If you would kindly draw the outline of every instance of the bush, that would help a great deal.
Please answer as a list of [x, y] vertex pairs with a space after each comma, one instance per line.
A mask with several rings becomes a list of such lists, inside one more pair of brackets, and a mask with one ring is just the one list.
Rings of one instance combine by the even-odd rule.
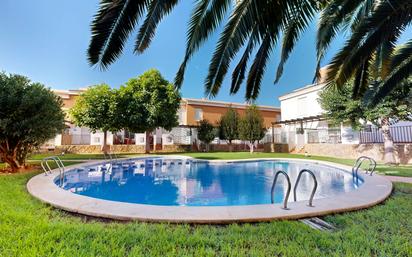
[[61, 99], [43, 85], [39, 83], [33, 83], [26, 77], [19, 75], [0, 73], [0, 158], [10, 166], [13, 172], [18, 171], [24, 165], [27, 155], [53, 137], [64, 129], [64, 114], [61, 108], [62, 104]]

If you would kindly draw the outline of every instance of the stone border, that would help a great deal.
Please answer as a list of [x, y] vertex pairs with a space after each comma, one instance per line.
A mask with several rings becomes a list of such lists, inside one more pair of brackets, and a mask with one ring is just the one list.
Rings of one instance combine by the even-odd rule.
[[[363, 209], [373, 206], [385, 200], [392, 193], [392, 183], [384, 177], [375, 174], [371, 176], [359, 173], [364, 182], [358, 189], [329, 198], [314, 199], [314, 207], [307, 206], [307, 201], [288, 202], [289, 211], [282, 209], [280, 204], [269, 204], [234, 206], [202, 206], [198, 207], [180, 206], [165, 206], [138, 204], [119, 202], [99, 199], [75, 194], [56, 186], [54, 180], [58, 175], [58, 170], [54, 170], [51, 175], [40, 174], [30, 179], [27, 185], [27, 191], [36, 198], [55, 207], [74, 213], [104, 218], [127, 221], [134, 220], [152, 222], [219, 224], [250, 222], [258, 222], [274, 220], [295, 219], [306, 218]], [[304, 162], [330, 166], [350, 172], [351, 167], [343, 165], [322, 161], [287, 158], [257, 158], [244, 160], [212, 160], [208, 162], [229, 162], [263, 160], [270, 160]], [[156, 157], [175, 158], [191, 158], [186, 156], [162, 156], [156, 155]], [[84, 164], [70, 166], [70, 169], [84, 166]], [[103, 161], [95, 161], [85, 165], [92, 165]]]

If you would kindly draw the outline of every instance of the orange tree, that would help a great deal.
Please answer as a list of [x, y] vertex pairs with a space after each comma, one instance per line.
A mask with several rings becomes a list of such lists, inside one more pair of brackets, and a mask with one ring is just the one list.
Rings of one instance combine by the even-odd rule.
[[52, 138], [64, 128], [64, 114], [61, 108], [62, 102], [60, 98], [54, 94], [51, 90], [46, 88], [41, 83], [34, 83], [24, 76], [11, 74], [0, 73], [0, 159], [9, 165], [13, 172], [18, 171], [24, 165], [27, 155], [33, 150]]
[[116, 107], [118, 114], [116, 118], [117, 123], [123, 128], [131, 132], [138, 133], [146, 133], [145, 148], [146, 153], [150, 151], [149, 137], [151, 132], [157, 128], [162, 128], [169, 130], [178, 125], [178, 119], [177, 115], [180, 104], [180, 94], [171, 83], [164, 79], [158, 70], [152, 69], [147, 71], [140, 76], [136, 78], [131, 79], [123, 86], [118, 90]]

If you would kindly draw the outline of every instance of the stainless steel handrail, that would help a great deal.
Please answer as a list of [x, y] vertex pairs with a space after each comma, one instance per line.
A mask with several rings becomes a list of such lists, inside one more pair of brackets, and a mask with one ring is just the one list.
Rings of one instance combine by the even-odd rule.
[[354, 176], [355, 174], [357, 178], [358, 176], [358, 171], [360, 167], [365, 160], [368, 160], [369, 162], [369, 166], [365, 171], [366, 174], [370, 173], [369, 174], [372, 176], [374, 172], [377, 165], [376, 161], [372, 158], [365, 156], [360, 156], [356, 161], [353, 167], [352, 168], [352, 172]]
[[314, 181], [314, 185], [309, 199], [309, 202], [308, 206], [313, 207], [313, 200], [315, 193], [316, 192], [318, 183], [316, 177], [313, 172], [307, 169], [304, 169], [299, 172], [294, 188], [294, 200], [296, 203], [297, 199], [296, 194], [297, 187], [299, 183], [301, 177], [304, 172], [305, 174], [305, 172], [310, 174]]
[[52, 170], [49, 164], [49, 160], [50, 162], [51, 160], [55, 162], [59, 170], [59, 183], [61, 187], [63, 184], [65, 169], [65, 167], [63, 163], [59, 157], [57, 156], [51, 156], [43, 159], [41, 163], [41, 166], [46, 176], [52, 173]]
[[283, 209], [287, 210], [287, 204], [291, 189], [291, 186], [290, 179], [287, 173], [281, 170], [280, 170], [276, 172], [271, 189], [271, 202], [273, 205], [274, 201], [274, 191], [277, 180], [277, 179], [279, 175], [280, 174], [284, 175], [287, 181], [288, 187], [287, 192], [284, 199], [283, 204]]

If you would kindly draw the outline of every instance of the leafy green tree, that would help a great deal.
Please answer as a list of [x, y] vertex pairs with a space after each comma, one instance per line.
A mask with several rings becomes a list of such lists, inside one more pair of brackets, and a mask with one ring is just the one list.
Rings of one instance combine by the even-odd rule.
[[239, 114], [230, 106], [227, 110], [227, 111], [221, 118], [219, 122], [219, 138], [228, 142], [230, 153], [232, 150], [232, 141], [238, 139], [239, 139]]
[[216, 132], [215, 128], [211, 123], [206, 120], [201, 120], [200, 122], [199, 120], [198, 135], [198, 139], [202, 141], [206, 146], [206, 151], [209, 151], [210, 144], [214, 139], [216, 136]]
[[172, 84], [163, 78], [159, 71], [152, 69], [147, 71], [140, 76], [129, 80], [126, 84], [119, 89], [118, 102], [118, 114], [119, 123], [124, 128], [135, 133], [146, 133], [146, 142], [145, 151], [150, 152], [150, 133], [157, 128], [161, 127], [167, 130], [169, 130], [178, 125], [178, 120], [177, 113], [180, 106], [180, 102], [181, 98], [179, 93]]
[[[282, 73], [284, 63], [288, 58], [298, 39], [305, 30], [321, 8], [330, 1], [322, 0], [269, 0], [265, 1], [257, 0], [240, 1], [226, 0], [197, 0], [194, 5], [188, 28], [186, 52], [184, 58], [175, 78], [175, 84], [178, 88], [182, 85], [187, 64], [198, 49], [219, 28], [224, 27], [211, 60], [207, 77], [205, 81], [205, 90], [208, 95], [216, 96], [231, 65], [237, 54], [241, 53], [241, 57], [232, 75], [231, 93], [237, 93], [245, 78], [249, 63], [251, 63], [246, 80], [246, 98], [253, 99], [258, 96], [261, 82], [269, 57], [279, 40], [280, 35], [283, 35], [282, 50], [277, 76], [278, 79]], [[92, 23], [92, 36], [88, 50], [88, 60], [93, 65], [98, 64], [105, 69], [120, 56], [126, 42], [144, 14], [144, 20], [137, 34], [134, 51], [139, 54], [144, 52], [149, 46], [155, 34], [157, 26], [163, 18], [169, 14], [178, 4], [180, 0], [160, 1], [121, 1], [105, 0], [100, 3], [99, 9]]]
[[318, 62], [318, 69], [333, 39], [345, 29], [349, 30], [350, 34], [344, 45], [336, 54], [328, 66], [327, 82], [335, 84], [340, 88], [344, 87], [346, 83], [354, 79], [353, 97], [363, 96], [371, 84], [376, 84], [373, 103], [376, 104], [381, 101], [391, 92], [402, 86], [403, 81], [409, 78], [412, 74], [412, 39], [403, 45], [398, 45], [398, 39], [405, 34], [405, 28], [411, 24], [412, 0], [385, 1], [371, 0], [347, 1], [333, 0], [322, 10], [319, 26], [317, 40]]
[[362, 122], [368, 121], [371, 122], [382, 129], [384, 139], [385, 159], [385, 163], [395, 163], [394, 150], [394, 145], [389, 126], [394, 123], [400, 120], [412, 120], [412, 91], [409, 84], [405, 83], [403, 87], [393, 92], [384, 98], [384, 100], [372, 108], [364, 104], [363, 103], [362, 99], [352, 99], [353, 84], [347, 83], [340, 91], [332, 87], [324, 89], [320, 94], [319, 102], [326, 113], [325, 114], [329, 120], [336, 124], [340, 124], [342, 122], [351, 122], [354, 127], [360, 127]]
[[264, 126], [263, 119], [259, 111], [255, 105], [250, 105], [246, 110], [244, 117], [240, 117], [239, 128], [239, 135], [241, 140], [249, 141], [250, 152], [253, 153], [254, 149], [254, 145], [256, 141], [261, 140], [265, 135], [266, 130]]
[[43, 85], [39, 83], [34, 83], [24, 76], [11, 74], [7, 75], [3, 71], [0, 75], [0, 159], [9, 165], [14, 173], [17, 171], [25, 164], [26, 157], [33, 150], [46, 142], [64, 129], [64, 114], [61, 108], [62, 104], [61, 99]]
[[82, 127], [87, 127], [94, 133], [99, 130], [104, 132], [102, 150], [104, 153], [108, 153], [107, 138], [107, 132], [114, 132], [119, 130], [122, 128], [117, 120], [116, 92], [106, 84], [101, 84], [88, 88], [88, 90], [80, 95], [75, 104], [70, 110], [69, 113], [71, 118], [76, 125]]

